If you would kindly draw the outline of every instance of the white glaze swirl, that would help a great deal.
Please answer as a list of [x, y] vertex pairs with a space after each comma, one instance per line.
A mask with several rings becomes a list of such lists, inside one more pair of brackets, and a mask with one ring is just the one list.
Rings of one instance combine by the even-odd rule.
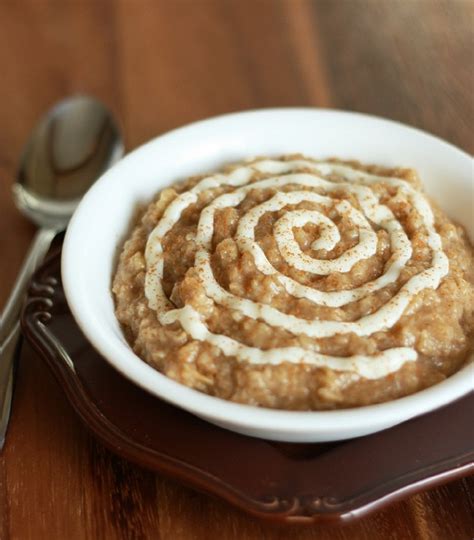
[[[178, 322], [190, 338], [212, 344], [225, 355], [254, 364], [302, 363], [350, 372], [369, 379], [381, 378], [397, 370], [406, 362], [417, 360], [417, 351], [409, 347], [398, 347], [385, 350], [373, 356], [339, 357], [321, 354], [301, 347], [285, 347], [263, 350], [245, 345], [230, 337], [210, 332], [201, 314], [190, 305], [177, 309], [168, 299], [163, 290], [163, 239], [179, 220], [184, 210], [197, 202], [201, 193], [222, 186], [234, 188], [229, 192], [216, 196], [201, 212], [195, 239], [197, 247], [194, 263], [207, 296], [216, 304], [295, 335], [305, 335], [316, 339], [351, 333], [364, 336], [392, 328], [399, 320], [415, 295], [427, 288], [436, 289], [449, 269], [448, 260], [442, 249], [441, 240], [435, 229], [431, 207], [423, 195], [403, 179], [377, 176], [343, 165], [328, 162], [261, 160], [240, 167], [227, 174], [216, 174], [203, 179], [188, 191], [178, 195], [169, 205], [148, 239], [145, 254], [146, 263], [145, 294], [150, 308], [156, 311], [161, 324], [166, 325]], [[272, 189], [278, 191], [272, 197], [252, 208], [240, 218], [235, 237], [239, 249], [252, 255], [257, 269], [264, 274], [274, 276], [290, 295], [333, 309], [361, 299], [395, 282], [412, 255], [412, 245], [403, 227], [388, 207], [380, 203], [377, 193], [370, 185], [381, 182], [394, 187], [406, 198], [422, 219], [431, 253], [431, 266], [410, 278], [391, 299], [376, 311], [351, 322], [328, 320], [307, 320], [281, 311], [272, 306], [236, 296], [222, 287], [213, 275], [210, 255], [214, 230], [215, 211], [240, 205], [251, 190]], [[359, 261], [370, 258], [377, 252], [378, 239], [372, 224], [385, 229], [389, 236], [392, 253], [383, 273], [373, 281], [349, 290], [324, 291], [305, 285], [278, 271], [270, 262], [254, 236], [259, 221], [266, 213], [280, 211], [304, 202], [312, 203], [322, 208], [333, 208], [338, 213], [347, 217], [358, 231], [358, 242], [338, 257], [330, 259], [316, 259], [303, 252], [294, 236], [293, 229], [309, 223], [317, 224], [319, 235], [311, 245], [314, 250], [332, 250], [341, 240], [338, 228], [324, 213], [314, 209], [289, 209], [274, 223], [273, 234], [282, 258], [294, 269], [320, 276], [349, 272]], [[355, 197], [361, 209], [351, 206], [350, 201], [331, 198], [331, 193], [342, 190]], [[337, 174], [344, 181], [330, 181], [320, 175]], [[263, 180], [253, 181], [256, 172], [272, 175]], [[285, 186], [292, 186], [298, 190], [280, 191]]]

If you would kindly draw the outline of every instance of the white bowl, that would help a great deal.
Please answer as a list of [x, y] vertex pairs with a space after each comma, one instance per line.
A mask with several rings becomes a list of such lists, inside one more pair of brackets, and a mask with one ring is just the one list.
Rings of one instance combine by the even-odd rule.
[[204, 394], [173, 381], [152, 368], [133, 353], [124, 336], [114, 314], [111, 281], [117, 254], [121, 246], [136, 203], [148, 202], [157, 191], [174, 181], [196, 173], [210, 172], [224, 164], [252, 156], [300, 152], [315, 157], [337, 156], [390, 166], [400, 165], [417, 168], [428, 192], [433, 195], [447, 213], [465, 226], [474, 239], [473, 208], [473, 161], [470, 156], [446, 142], [418, 130], [390, 121], [360, 114], [329, 110], [296, 108], [292, 109], [272, 109], [231, 114], [192, 124], [161, 136], [132, 152], [99, 179], [82, 200], [69, 226], [64, 243], [62, 259], [62, 278], [68, 303], [76, 320], [88, 339], [110, 364], [135, 383], [158, 397], [222, 427], [253, 436], [276, 440], [301, 442], [338, 440], [360, 436], [384, 429], [453, 401], [473, 389], [474, 371], [472, 363], [441, 383], [418, 393], [386, 403], [351, 409], [323, 412], [300, 412], [273, 410], [233, 403]]

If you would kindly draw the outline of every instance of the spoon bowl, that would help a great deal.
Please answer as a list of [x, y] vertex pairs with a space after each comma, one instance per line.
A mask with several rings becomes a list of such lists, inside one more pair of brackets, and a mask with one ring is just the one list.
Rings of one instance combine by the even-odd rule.
[[85, 96], [77, 96], [62, 101], [44, 116], [33, 131], [24, 151], [18, 172], [17, 180], [13, 187], [13, 194], [17, 207], [30, 219], [39, 226], [65, 227], [81, 198], [95, 180], [123, 154], [123, 145], [119, 130], [112, 116], [103, 104], [92, 98]]

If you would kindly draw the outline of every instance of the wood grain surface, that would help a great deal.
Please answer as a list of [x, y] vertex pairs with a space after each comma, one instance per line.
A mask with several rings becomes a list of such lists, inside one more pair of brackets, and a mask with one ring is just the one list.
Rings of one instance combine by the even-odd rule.
[[[322, 0], [318, 1], [294, 0], [74, 0], [0, 0], [0, 304], [6, 299], [34, 230], [14, 207], [9, 193], [21, 149], [37, 117], [58, 99], [74, 92], [92, 93], [107, 103], [121, 120], [128, 150], [157, 134], [186, 123], [220, 113], [259, 107], [301, 105], [343, 108], [380, 115], [426, 129], [472, 153], [474, 149], [474, 33], [474, 2], [470, 0]], [[474, 538], [474, 480], [466, 479], [409, 498], [347, 527], [282, 528], [262, 523], [217, 500], [201, 495], [116, 457], [91, 438], [73, 414], [60, 389], [35, 354], [19, 367], [12, 418], [7, 443], [0, 457], [0, 539], [225, 539], [327, 539], [462, 540]]]

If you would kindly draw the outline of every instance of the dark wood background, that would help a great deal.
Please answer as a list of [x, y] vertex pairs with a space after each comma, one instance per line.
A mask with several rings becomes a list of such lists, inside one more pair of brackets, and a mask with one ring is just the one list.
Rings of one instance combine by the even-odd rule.
[[[0, 304], [5, 301], [34, 229], [14, 208], [9, 191], [21, 149], [37, 117], [58, 99], [74, 92], [95, 94], [114, 109], [122, 124], [129, 150], [151, 137], [190, 121], [230, 111], [269, 106], [308, 105], [349, 109], [380, 115], [426, 129], [472, 153], [474, 149], [474, 33], [474, 2], [470, 0], [239, 0], [75, 0], [0, 0]], [[8, 440], [0, 459], [0, 539], [223, 539], [415, 539], [463, 540], [474, 538], [474, 483], [471, 478], [419, 494], [348, 527], [277, 528], [250, 518], [225, 504], [194, 492], [115, 457], [92, 439], [79, 423], [60, 390], [38, 358], [32, 355], [20, 367]]]

